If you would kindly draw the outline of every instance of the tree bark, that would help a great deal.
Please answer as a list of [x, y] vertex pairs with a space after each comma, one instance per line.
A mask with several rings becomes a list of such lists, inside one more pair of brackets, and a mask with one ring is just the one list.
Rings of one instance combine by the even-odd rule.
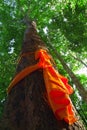
[[[2, 124], [0, 127], [1, 130], [85, 130], [84, 126], [78, 121], [71, 125], [69, 125], [63, 120], [58, 120], [57, 121], [50, 107], [44, 98], [44, 96], [43, 96], [46, 92], [43, 76], [43, 71], [42, 69], [38, 69], [38, 70], [33, 72], [18, 83], [14, 86], [8, 95], [5, 107], [4, 116], [3, 114]], [[35, 60], [35, 51], [41, 48], [46, 48], [44, 44], [41, 40], [39, 36], [37, 34], [33, 24], [31, 22], [31, 24], [27, 31], [26, 32], [24, 39], [21, 54], [29, 52], [29, 55], [21, 57], [21, 59], [20, 59], [16, 70], [16, 74], [17, 74], [22, 70], [28, 66], [36, 64], [38, 61]]]

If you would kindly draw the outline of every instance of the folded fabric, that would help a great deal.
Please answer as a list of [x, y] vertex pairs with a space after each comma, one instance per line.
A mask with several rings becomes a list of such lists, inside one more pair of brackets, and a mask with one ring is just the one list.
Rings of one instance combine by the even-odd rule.
[[[15, 76], [15, 77], [10, 84], [7, 91], [9, 93], [11, 90], [13, 86], [14, 86], [21, 80], [34, 71], [39, 69], [43, 69], [43, 75], [46, 89], [47, 93], [47, 98], [53, 112], [58, 120], [62, 120], [64, 119], [68, 124], [72, 124], [78, 120], [75, 117], [75, 115], [73, 109], [72, 103], [69, 97], [69, 95], [73, 93], [73, 89], [68, 83], [68, 79], [58, 73], [57, 71], [53, 66], [51, 62], [51, 56], [49, 56], [46, 50], [41, 49], [35, 52], [35, 57], [36, 61], [37, 59], [39, 60], [37, 64], [27, 67]], [[25, 55], [26, 57], [26, 54]]]

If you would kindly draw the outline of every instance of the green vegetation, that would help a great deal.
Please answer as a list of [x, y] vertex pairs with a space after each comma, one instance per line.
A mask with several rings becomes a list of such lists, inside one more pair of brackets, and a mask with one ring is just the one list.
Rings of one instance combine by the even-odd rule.
[[[18, 57], [21, 47], [23, 40], [24, 31], [26, 27], [23, 22], [26, 15], [32, 20], [36, 20], [39, 35], [41, 36], [43, 40], [47, 45], [57, 65], [59, 72], [63, 75], [67, 76], [75, 91], [74, 95], [71, 96], [72, 100], [82, 119], [86, 126], [87, 126], [87, 107], [86, 103], [87, 99], [83, 101], [83, 95], [78, 95], [80, 94], [80, 90], [76, 87], [75, 83], [67, 72], [54, 50], [54, 49], [61, 54], [61, 56], [65, 62], [66, 64], [70, 69], [76, 76], [82, 85], [80, 89], [83, 89], [84, 93], [84, 95], [87, 91], [87, 42], [87, 0], [42, 0], [44, 1], [36, 0], [31, 1], [29, 0], [1, 0], [0, 3], [0, 56], [0, 118], [2, 117], [4, 104], [5, 104], [6, 96], [6, 89], [8, 86], [11, 80], [14, 75]], [[82, 74], [78, 72], [82, 69]], [[85, 69], [84, 73], [83, 69]]]

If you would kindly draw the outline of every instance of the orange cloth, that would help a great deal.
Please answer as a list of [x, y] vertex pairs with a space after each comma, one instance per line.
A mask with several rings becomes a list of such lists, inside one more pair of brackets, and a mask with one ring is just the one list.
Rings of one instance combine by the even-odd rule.
[[39, 59], [39, 62], [36, 64], [32, 66], [30, 66], [21, 71], [13, 80], [9, 86], [7, 92], [9, 93], [11, 90], [13, 86], [14, 86], [21, 80], [26, 76], [33, 72], [34, 71], [41, 68], [43, 69], [43, 73], [45, 84], [46, 87], [48, 100], [53, 111], [57, 119], [60, 120], [64, 119], [68, 124], [73, 124], [77, 119], [76, 120], [72, 105], [71, 101], [69, 97], [70, 96], [68, 95], [73, 93], [73, 89], [72, 88], [68, 83], [68, 82], [67, 78], [66, 78], [61, 75], [56, 71], [51, 63], [51, 57], [47, 54], [46, 50], [41, 49], [37, 51], [36, 51], [35, 55], [35, 59]]

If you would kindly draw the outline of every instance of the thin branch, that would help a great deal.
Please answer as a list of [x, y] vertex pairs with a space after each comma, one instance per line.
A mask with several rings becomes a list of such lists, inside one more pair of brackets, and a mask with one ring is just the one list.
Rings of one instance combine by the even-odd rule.
[[75, 56], [70, 53], [69, 53], [72, 57], [80, 62], [87, 68], [87, 66], [82, 60]]

